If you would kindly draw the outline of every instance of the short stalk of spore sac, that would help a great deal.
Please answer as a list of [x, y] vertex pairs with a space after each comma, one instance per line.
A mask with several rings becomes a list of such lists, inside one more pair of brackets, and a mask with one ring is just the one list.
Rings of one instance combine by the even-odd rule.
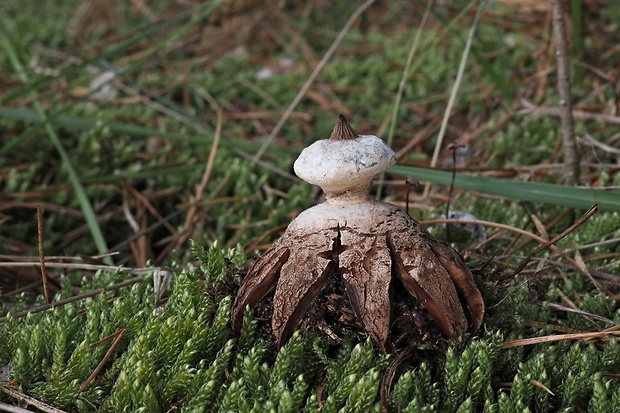
[[[276, 344], [282, 346], [308, 317], [308, 310], [324, 300], [324, 289], [334, 277], [338, 277], [357, 320], [383, 353], [392, 350], [391, 330], [393, 326], [395, 304], [400, 309], [409, 305], [411, 313], [422, 307], [438, 331], [446, 338], [454, 338], [468, 332], [474, 333], [481, 324], [484, 313], [483, 299], [465, 262], [451, 247], [435, 239], [416, 221], [405, 212], [391, 204], [374, 200], [369, 193], [373, 178], [395, 163], [395, 154], [381, 139], [373, 135], [358, 135], [341, 115], [329, 139], [319, 140], [303, 150], [294, 165], [295, 173], [306, 182], [320, 186], [326, 194], [326, 201], [303, 212], [290, 224], [283, 235], [252, 265], [239, 290], [232, 311], [233, 329], [239, 333], [241, 329], [245, 307], [255, 308], [262, 303], [272, 307], [271, 325]], [[416, 326], [413, 321], [403, 329], [432, 328]], [[404, 299], [393, 291], [403, 288], [406, 292]], [[396, 304], [396, 296], [404, 301]]]

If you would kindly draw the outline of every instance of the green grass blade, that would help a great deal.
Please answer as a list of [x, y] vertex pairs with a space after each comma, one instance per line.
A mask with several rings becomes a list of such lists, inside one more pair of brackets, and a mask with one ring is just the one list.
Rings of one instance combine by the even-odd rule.
[[[212, 136], [207, 136], [196, 134], [192, 134], [173, 132], [166, 132], [152, 128], [120, 122], [105, 121], [105, 126], [116, 134], [124, 134], [148, 138], [154, 136], [159, 137], [173, 141], [184, 141], [202, 144], [206, 144], [212, 141]], [[47, 121], [53, 125], [70, 130], [89, 130], [95, 127], [99, 120], [97, 119], [56, 114], [48, 114]], [[0, 108], [0, 117], [16, 120], [34, 123], [41, 123], [45, 121], [36, 111], [23, 108]], [[247, 152], [251, 152], [256, 149], [260, 145], [252, 143], [239, 141], [233, 141], [222, 137], [220, 140], [220, 146], [232, 149], [240, 149]], [[275, 155], [280, 154], [291, 153], [292, 149], [275, 147], [269, 152]], [[0, 156], [7, 154], [8, 148], [0, 148]]]
[[[506, 179], [499, 179], [461, 174], [457, 174], [455, 179], [454, 186], [463, 189], [524, 201], [557, 205], [580, 209], [589, 209], [593, 204], [597, 204], [600, 211], [620, 211], [620, 191], [615, 190], [611, 191], [565, 186], [545, 183], [525, 182]], [[449, 186], [452, 178], [452, 173], [448, 172], [408, 166], [394, 166], [387, 171], [397, 175], [414, 177], [419, 180]]]
[[[92, 76], [88, 68], [92, 66], [101, 66], [106, 69], [116, 69], [119, 76], [133, 67], [139, 66], [143, 60], [162, 50], [170, 47], [177, 40], [198, 25], [223, 3], [223, 0], [216, 0], [177, 14], [154, 25], [150, 22], [136, 30], [134, 34], [113, 44], [94, 57], [88, 58], [79, 64], [63, 68], [57, 76], [30, 81], [25, 87], [18, 88], [16, 93], [4, 97], [0, 104], [0, 116], [21, 120], [42, 122], [36, 111], [31, 111], [19, 109], [9, 109], [7, 113], [2, 113], [13, 99], [35, 96], [59, 78], [68, 79], [77, 79], [78, 83], [83, 81], [84, 73], [86, 77]], [[122, 65], [122, 69], [118, 69], [106, 59], [126, 54], [126, 50], [139, 42], [152, 37], [181, 22], [185, 19], [189, 20], [159, 42], [154, 44], [148, 49], [142, 52], [139, 59], [132, 59], [128, 66]], [[83, 130], [92, 128], [96, 121], [91, 119], [63, 117], [56, 121], [56, 117], [67, 111], [67, 108], [87, 99], [86, 97], [78, 98], [52, 113], [48, 113], [48, 119], [53, 123], [71, 129]], [[111, 126], [115, 132], [146, 136], [162, 136], [151, 129], [118, 123]], [[172, 102], [164, 97], [147, 93], [151, 99], [173, 109], [185, 118], [198, 124], [203, 123], [188, 111]], [[0, 156], [29, 138], [15, 139], [9, 146], [0, 150]], [[204, 136], [181, 136], [182, 140], [205, 142]], [[175, 139], [177, 135], [169, 134], [165, 138]], [[134, 83], [130, 78], [124, 78], [128, 84]], [[254, 148], [249, 147], [241, 149], [249, 150]]]
[[[582, 59], [584, 43], [583, 30], [583, 7], [582, 0], [570, 0], [570, 3], [571, 29], [572, 34], [571, 39], [571, 54], [572, 58], [581, 60]], [[581, 70], [579, 66], [575, 65], [573, 69], [573, 82], [579, 81], [581, 77]]]
[[[153, 136], [161, 137], [175, 141], [185, 141], [197, 143], [201, 143], [205, 142], [206, 137], [199, 135], [193, 135], [168, 132], [163, 132], [157, 129], [119, 122], [104, 121], [106, 126], [113, 132], [120, 134], [126, 134], [136, 136], [142, 136], [146, 137]], [[54, 125], [70, 130], [75, 131], [89, 130], [95, 127], [99, 119], [64, 115], [48, 114], [48, 121]], [[43, 122], [42, 117], [35, 111], [29, 109], [19, 108], [12, 109], [6, 108], [0, 108], [0, 117], [16, 120], [35, 123], [39, 123]]]
[[82, 59], [80, 64], [62, 68], [56, 76], [46, 77], [30, 82], [27, 88], [15, 88], [14, 92], [2, 97], [1, 104], [6, 105], [15, 100], [30, 96], [33, 91], [47, 89], [59, 79], [71, 79], [77, 74], [88, 77], [92, 76], [86, 69], [90, 66], [99, 66], [102, 61], [113, 61], [120, 56], [125, 56], [130, 48], [143, 41], [151, 39], [168, 28], [174, 27], [185, 19], [190, 18], [189, 22], [176, 30], [163, 40], [140, 52], [139, 57], [132, 59], [131, 65], [138, 66], [146, 59], [162, 49], [167, 47], [180, 37], [188, 30], [199, 23], [221, 5], [224, 0], [218, 0], [213, 2], [193, 7], [155, 23], [149, 22], [135, 29], [132, 35], [119, 40], [92, 57]]
[[[143, 27], [136, 29], [134, 34], [120, 40], [93, 57], [84, 59], [78, 64], [63, 68], [58, 75], [35, 80], [29, 79], [28, 84], [2, 99], [0, 106], [6, 106], [15, 99], [36, 96], [60, 78], [71, 79], [78, 83], [82, 82], [84, 77], [92, 76], [88, 69], [93, 66], [102, 66], [107, 69], [116, 68], [105, 59], [126, 54], [126, 50], [137, 43], [160, 33], [186, 19], [189, 21], [141, 54], [140, 59], [133, 59], [130, 64], [119, 71], [119, 75], [132, 67], [140, 65], [142, 61], [161, 50], [169, 47], [177, 40], [201, 22], [220, 6], [223, 1], [217, 0], [180, 13], [155, 24], [148, 22]], [[69, 102], [61, 108], [51, 113], [47, 113], [48, 120], [54, 124], [58, 124], [68, 129], [87, 130], [92, 128], [97, 121], [85, 118], [62, 117], [56, 121], [57, 117], [79, 103], [87, 100], [88, 95]], [[120, 123], [112, 123], [111, 128], [114, 132], [142, 136], [161, 136], [172, 140], [176, 139], [202, 143], [209, 141], [202, 136], [167, 134], [163, 134], [153, 130]], [[2, 113], [4, 108], [0, 108], [0, 116], [18, 120], [34, 121], [45, 127], [36, 111], [30, 111], [26, 109], [9, 109], [7, 113]], [[198, 124], [203, 123], [188, 111], [172, 102], [164, 97], [149, 94], [151, 99], [173, 109], [189, 120]], [[0, 156], [7, 154], [14, 148], [23, 144], [38, 132], [38, 127], [32, 127], [22, 135], [0, 149]], [[253, 146], [234, 145], [247, 151], [254, 149]], [[130, 78], [124, 78], [128, 84], [134, 83]]]
[[[67, 171], [83, 213], [97, 249], [100, 254], [104, 254], [108, 252], [108, 248], [97, 220], [94, 211], [82, 185], [79, 177], [73, 166], [71, 160], [61, 143], [59, 138], [48, 119], [45, 111], [40, 102], [36, 101], [34, 103], [37, 113], [45, 125], [45, 129], [50, 139], [56, 148]], [[24, 83], [28, 83], [28, 78], [24, 69], [16, 54], [11, 42], [6, 35], [4, 23], [0, 19], [0, 40], [6, 52], [13, 67], [18, 74], [20, 78]], [[113, 263], [110, 257], [106, 257], [104, 261], [112, 266]]]

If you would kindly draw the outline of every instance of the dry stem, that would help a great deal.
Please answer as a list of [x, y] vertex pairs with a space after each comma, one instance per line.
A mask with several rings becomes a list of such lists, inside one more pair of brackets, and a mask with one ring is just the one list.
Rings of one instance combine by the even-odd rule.
[[556, 38], [556, 50], [558, 82], [558, 89], [560, 97], [561, 113], [561, 125], [564, 153], [564, 160], [566, 171], [566, 184], [573, 186], [579, 184], [579, 177], [580, 173], [579, 168], [580, 159], [575, 137], [571, 103], [570, 69], [567, 48], [567, 38], [563, 12], [563, 5], [561, 0], [552, 0], [553, 6], [553, 25]]
[[48, 281], [45, 264], [44, 245], [43, 238], [44, 240], [44, 233], [42, 213], [40, 205], [37, 205], [37, 213], [38, 235], [38, 242], [39, 252], [40, 268], [41, 272], [44, 295], [46, 303], [50, 304]]

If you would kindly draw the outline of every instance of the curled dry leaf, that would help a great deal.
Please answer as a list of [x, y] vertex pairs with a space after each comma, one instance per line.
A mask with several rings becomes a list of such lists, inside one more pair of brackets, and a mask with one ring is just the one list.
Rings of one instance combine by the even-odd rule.
[[295, 173], [306, 181], [320, 186], [326, 193], [327, 201], [303, 212], [291, 223], [282, 237], [252, 265], [239, 290], [232, 311], [233, 329], [240, 331], [246, 306], [254, 308], [275, 289], [273, 300], [272, 330], [278, 345], [284, 344], [303, 321], [310, 307], [321, 294], [331, 277], [341, 276], [348, 300], [357, 318], [379, 349], [385, 352], [391, 348], [390, 333], [393, 323], [394, 289], [403, 287], [428, 313], [441, 333], [448, 339], [479, 329], [484, 313], [484, 302], [463, 259], [449, 246], [433, 238], [420, 224], [394, 205], [373, 200], [368, 192], [373, 177], [395, 163], [394, 152], [380, 139], [372, 135], [358, 136], [341, 115], [330, 139], [318, 141], [303, 151], [295, 164]]

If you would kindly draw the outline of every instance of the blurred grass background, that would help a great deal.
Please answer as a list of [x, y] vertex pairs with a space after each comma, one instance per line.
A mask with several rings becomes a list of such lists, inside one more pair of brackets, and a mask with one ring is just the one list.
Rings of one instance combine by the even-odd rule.
[[[565, 2], [571, 56], [576, 133], [582, 158], [580, 188], [563, 187], [564, 178], [550, 2], [510, 0], [486, 2], [479, 23], [473, 27], [480, 1], [433, 1], [424, 25], [420, 25], [428, 4], [416, 1], [375, 1], [354, 24], [257, 163], [254, 158], [360, 2], [292, 1], [124, 1], [82, 0], [51, 2], [5, 0], [0, 6], [0, 262], [0, 283], [3, 313], [26, 308], [41, 300], [40, 270], [15, 262], [38, 262], [36, 206], [43, 208], [45, 254], [50, 260], [107, 263], [129, 267], [181, 267], [196, 260], [189, 241], [226, 250], [240, 245], [248, 256], [267, 247], [300, 211], [318, 202], [318, 193], [292, 175], [292, 163], [303, 146], [329, 135], [338, 114], [343, 113], [360, 133], [371, 133], [390, 140], [400, 163], [385, 175], [380, 197], [403, 207], [409, 205], [412, 215], [422, 220], [440, 219], [448, 203], [451, 210], [467, 211], [479, 219], [516, 227], [548, 240], [568, 227], [580, 212], [597, 202], [600, 210], [592, 219], [557, 245], [565, 255], [546, 251], [518, 280], [503, 279], [487, 291], [490, 303], [519, 285], [515, 303], [531, 294], [603, 316], [617, 324], [620, 235], [619, 152], [620, 11], [611, 2], [591, 0]], [[538, 245], [513, 232], [490, 227], [483, 253], [466, 234], [453, 244], [475, 263], [491, 260], [499, 273], [507, 273]], [[510, 326], [509, 318], [520, 319], [512, 340], [533, 332], [524, 319], [590, 332], [592, 326], [559, 314], [521, 312], [523, 303], [489, 324], [487, 337]], [[96, 276], [85, 270], [50, 270], [50, 289], [61, 297], [91, 287]], [[471, 27], [475, 34], [435, 168], [429, 168], [444, 114]], [[618, 379], [600, 380], [604, 395], [618, 394]], [[15, 357], [17, 338], [3, 349], [2, 365]], [[408, 185], [405, 179], [434, 183], [428, 191]], [[500, 402], [490, 396], [472, 400], [476, 407]], [[406, 61], [419, 32], [418, 46], [410, 68]], [[552, 398], [546, 410], [569, 405]], [[41, 377], [20, 378], [26, 387]], [[429, 228], [436, 236], [443, 236], [441, 225]], [[451, 173], [456, 168], [455, 189], [450, 191]], [[493, 391], [501, 387], [499, 377], [492, 377]], [[513, 360], [535, 360], [521, 352]], [[587, 407], [595, 385], [581, 403]], [[118, 278], [99, 280], [101, 287]], [[403, 78], [402, 99], [396, 98]]]

